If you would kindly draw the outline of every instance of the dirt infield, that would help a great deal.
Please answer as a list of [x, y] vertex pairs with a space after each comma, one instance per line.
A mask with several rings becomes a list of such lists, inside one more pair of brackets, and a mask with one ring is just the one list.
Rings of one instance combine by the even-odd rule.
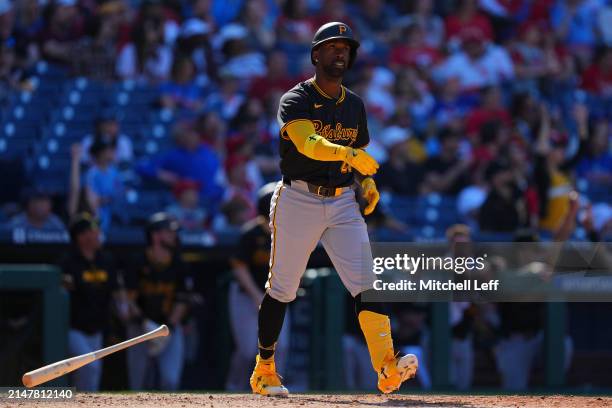
[[442, 407], [452, 408], [471, 407], [510, 407], [514, 408], [533, 407], [612, 407], [612, 397], [544, 396], [471, 396], [437, 395], [419, 395], [399, 394], [387, 396], [379, 395], [336, 395], [314, 394], [296, 394], [286, 398], [272, 398], [241, 394], [204, 394], [184, 393], [174, 394], [152, 393], [114, 394], [77, 394], [72, 401], [56, 402], [14, 401], [0, 400], [0, 408], [27, 407], [38, 407], [45, 408], [68, 407], [98, 408], [113, 407], [163, 408], [212, 407], [237, 408], [255, 407], [259, 408], [270, 407], [279, 408], [324, 407], [328, 408], [337, 407]]

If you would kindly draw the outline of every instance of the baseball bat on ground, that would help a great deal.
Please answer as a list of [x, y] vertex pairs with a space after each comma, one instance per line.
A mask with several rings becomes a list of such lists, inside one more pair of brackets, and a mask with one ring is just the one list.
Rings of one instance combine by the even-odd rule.
[[22, 382], [26, 387], [30, 388], [61, 376], [108, 355], [140, 343], [146, 341], [159, 337], [168, 336], [170, 332], [166, 325], [162, 325], [156, 329], [142, 335], [108, 347], [95, 351], [70, 358], [53, 363], [29, 372], [25, 373], [22, 378]]

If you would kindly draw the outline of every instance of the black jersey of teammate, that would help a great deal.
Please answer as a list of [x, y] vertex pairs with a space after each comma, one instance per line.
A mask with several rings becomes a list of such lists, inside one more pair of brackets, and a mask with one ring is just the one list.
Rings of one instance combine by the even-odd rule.
[[324, 137], [332, 143], [355, 148], [364, 148], [369, 142], [369, 136], [365, 108], [363, 102], [359, 96], [343, 86], [339, 98], [332, 98], [320, 89], [312, 79], [298, 84], [281, 97], [278, 114], [278, 121], [281, 129], [280, 140], [281, 173], [287, 178], [302, 180], [315, 184], [330, 187], [350, 186], [353, 182], [353, 173], [349, 167], [341, 161], [326, 162], [311, 159], [299, 152], [289, 137], [286, 131], [286, 126], [293, 121], [307, 119], [313, 122], [317, 134]]
[[70, 298], [70, 327], [92, 335], [105, 329], [109, 321], [112, 292], [118, 289], [117, 275], [112, 257], [107, 253], [100, 251], [96, 253], [94, 260], [87, 260], [75, 246], [58, 261], [63, 273], [71, 278], [68, 287]]
[[125, 269], [125, 283], [130, 295], [136, 302], [146, 317], [160, 324], [167, 323], [176, 302], [187, 302], [192, 285], [192, 277], [188, 265], [181, 260], [177, 254], [168, 264], [157, 264], [152, 262], [145, 252], [134, 255]]
[[258, 218], [245, 225], [241, 233], [239, 248], [235, 258], [243, 262], [247, 265], [250, 272], [257, 287], [264, 291], [265, 284], [268, 278], [271, 241], [270, 232], [263, 227], [259, 218]]

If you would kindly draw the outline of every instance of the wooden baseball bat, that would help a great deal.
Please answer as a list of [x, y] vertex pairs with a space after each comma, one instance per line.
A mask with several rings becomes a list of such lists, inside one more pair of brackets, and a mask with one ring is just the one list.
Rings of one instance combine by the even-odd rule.
[[170, 332], [166, 325], [162, 325], [156, 329], [142, 335], [108, 347], [92, 352], [70, 358], [53, 363], [29, 372], [25, 373], [22, 378], [22, 382], [26, 387], [30, 388], [51, 380], [73, 371], [96, 360], [100, 359], [108, 355], [140, 343], [146, 341], [159, 337], [168, 336]]

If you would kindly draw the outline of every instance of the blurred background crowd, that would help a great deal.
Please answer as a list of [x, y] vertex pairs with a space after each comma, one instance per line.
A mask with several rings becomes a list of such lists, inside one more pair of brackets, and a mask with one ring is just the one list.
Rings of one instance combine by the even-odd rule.
[[[521, 239], [600, 241], [612, 239], [612, 1], [600, 0], [352, 0], [0, 0], [0, 171], [3, 187], [0, 191], [0, 227], [18, 241], [17, 231], [41, 231], [37, 241], [64, 242], [94, 228], [78, 214], [93, 213], [108, 243], [142, 227], [151, 214], [164, 210], [178, 221], [181, 230], [206, 234], [206, 245], [213, 245], [224, 233], [239, 233], [241, 226], [257, 216], [257, 190], [267, 182], [278, 180], [278, 124], [276, 119], [279, 97], [296, 83], [313, 76], [309, 46], [316, 28], [327, 21], [343, 21], [351, 26], [361, 44], [356, 62], [344, 82], [364, 99], [372, 141], [367, 149], [382, 165], [375, 179], [383, 195], [378, 210], [367, 219], [373, 240], [408, 241], [442, 241], [460, 239], [507, 241]], [[411, 306], [396, 315], [408, 344], [427, 317], [421, 306]], [[490, 316], [489, 310], [478, 313], [469, 305], [453, 305], [460, 356], [472, 362], [461, 323], [473, 315]], [[542, 337], [537, 322], [523, 330], [531, 333], [525, 353], [533, 355]], [[471, 377], [458, 371], [459, 389], [471, 386]], [[364, 345], [347, 336], [345, 347], [350, 351]], [[527, 384], [505, 384], [518, 390]], [[169, 388], [179, 386], [174, 377]]]
[[[84, 208], [98, 215], [105, 231], [117, 225], [137, 225], [144, 215], [165, 208], [179, 218], [183, 228], [216, 231], [241, 224], [254, 216], [255, 191], [265, 182], [278, 179], [276, 110], [280, 94], [297, 82], [312, 76], [309, 53], [313, 31], [325, 21], [340, 20], [353, 26], [362, 44], [356, 64], [345, 83], [366, 101], [372, 141], [368, 149], [383, 165], [377, 180], [384, 194], [382, 215], [372, 218], [393, 232], [428, 239], [442, 238], [444, 226], [460, 220], [483, 232], [511, 232], [526, 226], [557, 234], [571, 211], [580, 224], [575, 238], [609, 234], [611, 173], [610, 136], [612, 65], [612, 6], [604, 0], [532, 1], [363, 1], [269, 0], [229, 1], [14, 1], [0, 1], [1, 28], [0, 91], [1, 118], [0, 155], [14, 186], [32, 186], [30, 190], [4, 189], [2, 218], [13, 226], [56, 227], [61, 223], [42, 202], [51, 198], [55, 212], [63, 221]], [[443, 211], [414, 216], [402, 210], [401, 200], [394, 206], [393, 197], [435, 197], [427, 202], [443, 206]], [[570, 205], [569, 192], [581, 192], [575, 205]]]

